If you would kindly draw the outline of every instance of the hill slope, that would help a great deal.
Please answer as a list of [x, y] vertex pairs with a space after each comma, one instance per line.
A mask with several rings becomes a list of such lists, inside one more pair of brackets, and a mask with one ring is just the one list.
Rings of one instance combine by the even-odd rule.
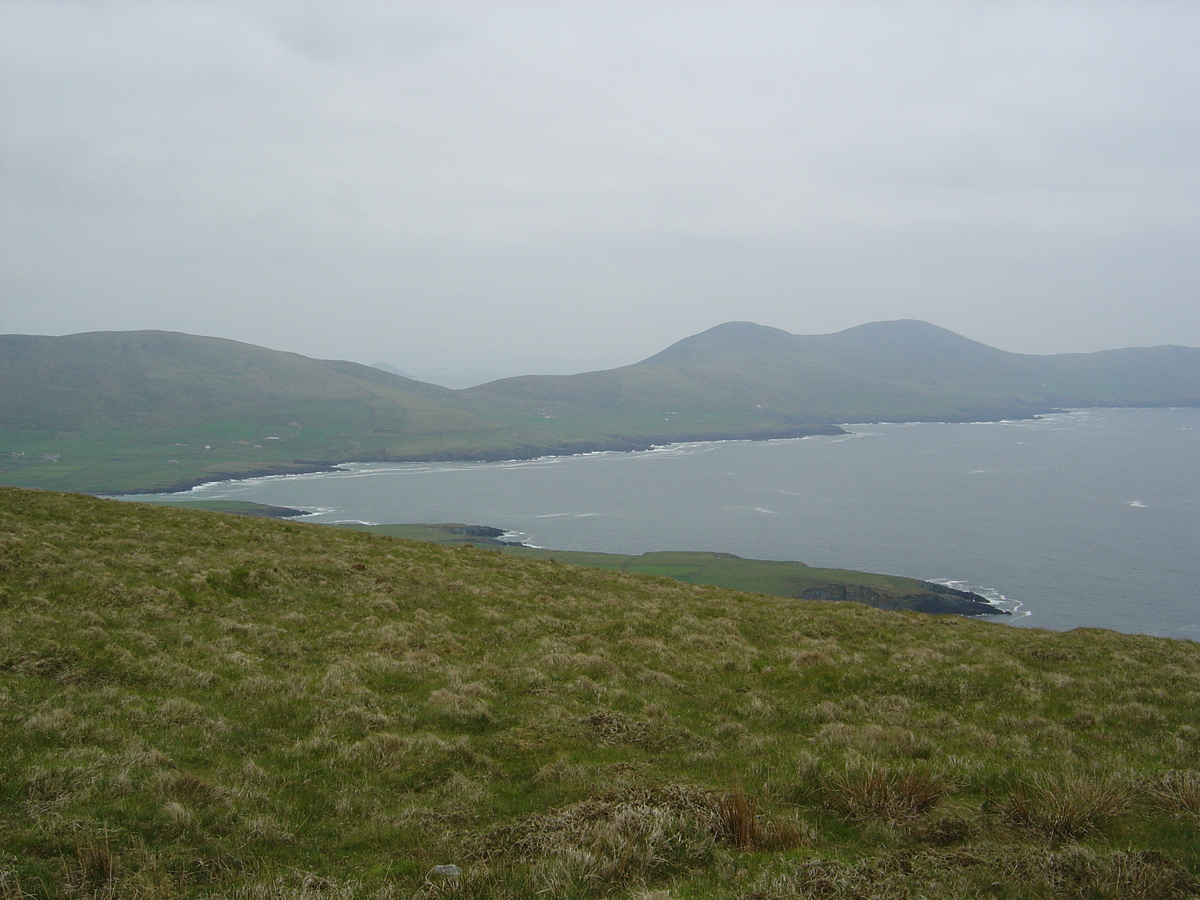
[[286, 430], [288, 412], [299, 412], [303, 404], [334, 403], [354, 407], [363, 418], [384, 427], [401, 427], [414, 416], [429, 417], [419, 425], [428, 431], [445, 425], [438, 420], [455, 407], [455, 392], [354, 363], [319, 360], [223, 339], [166, 332], [100, 332], [57, 337], [0, 335], [0, 378], [7, 389], [0, 394], [0, 420], [6, 428], [76, 431], [92, 428], [172, 428], [224, 418], [268, 418], [272, 426]]
[[1098, 353], [1035, 356], [1007, 353], [921, 321], [876, 322], [828, 335], [797, 335], [747, 322], [730, 322], [683, 340], [637, 364], [612, 370], [569, 376], [528, 376], [505, 379], [470, 389], [471, 393], [531, 402], [648, 411], [678, 410], [716, 412], [748, 423], [840, 423], [870, 421], [975, 420], [1028, 416], [1060, 407], [1099, 406], [1163, 406], [1200, 404], [1200, 350], [1180, 347], [1135, 348]]
[[542, 418], [493, 400], [487, 401], [355, 363], [315, 359], [227, 340], [164, 332], [102, 332], [58, 337], [0, 335], [0, 480], [19, 485], [105, 492], [168, 490], [229, 477], [317, 470], [348, 460], [456, 458], [494, 458], [645, 445], [611, 438], [593, 427], [581, 434], [555, 435]]
[[1200, 869], [1200, 649], [1193, 643], [1089, 631], [1060, 634], [837, 604], [777, 598], [307, 525], [0, 487], [0, 892], [5, 897], [633, 898], [653, 889], [680, 898], [1125, 898], [1193, 898]]
[[1177, 347], [1139, 348], [1082, 355], [1039, 357], [1004, 353], [925, 323], [906, 321], [867, 325], [830, 335], [799, 336], [749, 323], [728, 323], [679, 342], [643, 362], [619, 369], [568, 376], [525, 376], [457, 392], [350, 362], [319, 360], [226, 340], [163, 332], [103, 332], [62, 337], [0, 336], [0, 481], [24, 486], [106, 492], [171, 490], [222, 478], [319, 469], [350, 460], [506, 459], [610, 449], [636, 449], [675, 441], [732, 438], [757, 439], [841, 432], [836, 422], [989, 419], [1036, 414], [1059, 406], [1200, 404], [1200, 350]]

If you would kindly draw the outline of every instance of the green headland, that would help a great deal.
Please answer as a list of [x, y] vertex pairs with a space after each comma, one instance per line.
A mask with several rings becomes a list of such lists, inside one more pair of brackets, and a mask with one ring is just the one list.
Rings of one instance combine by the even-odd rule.
[[454, 524], [344, 525], [338, 527], [408, 539], [453, 545], [483, 546], [508, 555], [632, 573], [665, 576], [689, 583], [803, 599], [856, 602], [883, 609], [904, 609], [930, 613], [974, 616], [1007, 614], [977, 594], [911, 578], [840, 569], [814, 568], [801, 562], [749, 559], [721, 552], [662, 551], [631, 555], [536, 548], [500, 540], [505, 532], [491, 526]]

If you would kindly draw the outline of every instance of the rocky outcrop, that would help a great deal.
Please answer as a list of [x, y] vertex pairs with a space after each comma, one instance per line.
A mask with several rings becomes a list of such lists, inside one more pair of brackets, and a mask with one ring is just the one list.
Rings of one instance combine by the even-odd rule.
[[439, 524], [429, 524], [424, 526], [450, 535], [465, 535], [478, 538], [497, 539], [507, 533], [502, 529], [490, 526], [480, 525], [472, 525], [456, 523], [441, 523]]
[[797, 592], [795, 596], [804, 599], [856, 602], [878, 608], [892, 610], [909, 610], [927, 613], [973, 616], [990, 615], [1010, 615], [1010, 613], [995, 606], [980, 595], [929, 582], [921, 582], [923, 590], [911, 593], [893, 594], [863, 585], [835, 583], [805, 588]]

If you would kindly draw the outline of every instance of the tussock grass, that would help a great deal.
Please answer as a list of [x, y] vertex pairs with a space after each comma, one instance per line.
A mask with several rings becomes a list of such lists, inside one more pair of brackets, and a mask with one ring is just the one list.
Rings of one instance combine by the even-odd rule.
[[[0, 898], [281, 898], [543, 897], [741, 898], [1196, 897], [1200, 857], [1200, 648], [1192, 643], [1091, 631], [1060, 634], [691, 586], [673, 581], [293, 524], [0, 488]], [[459, 866], [458, 877], [429, 874], [446, 862]]]
[[1009, 795], [1002, 808], [1002, 817], [1010, 824], [1050, 840], [1072, 839], [1105, 826], [1130, 812], [1134, 794], [1133, 787], [1125, 780], [1115, 776], [1094, 777], [1067, 773], [1060, 775], [1040, 775], [1018, 784]]
[[937, 804], [947, 792], [948, 787], [943, 778], [922, 769], [890, 770], [876, 764], [851, 765], [826, 779], [823, 792], [826, 805], [846, 818], [861, 821], [874, 820], [895, 821], [915, 818], [927, 812]]
[[1200, 817], [1200, 772], [1194, 771], [1175, 771], [1162, 773], [1152, 780], [1149, 786], [1149, 794], [1154, 803], [1168, 812], [1196, 817]]
[[996, 897], [1011, 900], [1174, 900], [1196, 896], [1196, 880], [1174, 862], [1154, 852], [1122, 850], [1099, 851], [1077, 846], [1059, 852], [1027, 847], [945, 852], [890, 853], [851, 861], [836, 859], [809, 859], [777, 865], [760, 876], [746, 897], [762, 900], [905, 900], [915, 897]]

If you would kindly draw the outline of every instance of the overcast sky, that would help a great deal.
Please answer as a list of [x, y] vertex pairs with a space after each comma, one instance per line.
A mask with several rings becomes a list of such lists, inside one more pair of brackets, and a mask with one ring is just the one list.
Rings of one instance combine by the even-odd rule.
[[0, 332], [60, 334], [94, 330], [165, 329], [221, 336], [315, 356], [381, 362], [451, 386], [522, 372], [570, 372], [632, 363], [683, 337], [728, 320], [750, 320], [796, 333], [824, 333], [878, 319], [921, 318], [1008, 351], [1047, 353], [1200, 341], [1200, 2], [716, 2], [339, 2], [0, 0]]

